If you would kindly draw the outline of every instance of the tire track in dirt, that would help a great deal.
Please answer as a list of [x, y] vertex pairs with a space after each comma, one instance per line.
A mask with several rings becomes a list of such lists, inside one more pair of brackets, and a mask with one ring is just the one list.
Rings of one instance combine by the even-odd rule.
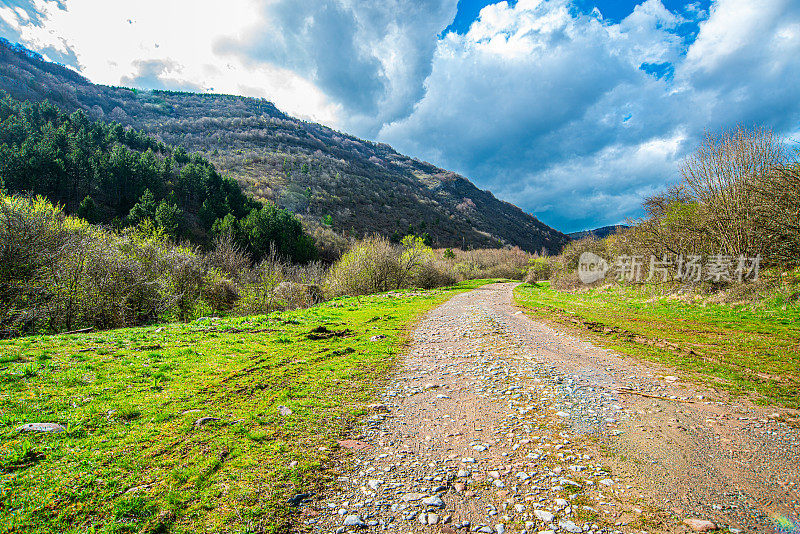
[[[309, 532], [342, 532], [353, 530], [400, 532], [483, 532], [487, 534], [511, 532], [691, 532], [687, 519], [709, 519], [722, 529], [734, 532], [773, 532], [770, 513], [798, 516], [798, 433], [767, 408], [709, 400], [710, 392], [700, 392], [677, 379], [671, 370], [615, 354], [528, 319], [512, 302], [513, 284], [494, 284], [456, 297], [429, 313], [419, 324], [400, 370], [390, 381], [383, 401], [364, 422], [360, 435], [342, 443], [344, 453], [328, 491], [302, 508], [302, 527]], [[647, 391], [653, 398], [630, 393]]]

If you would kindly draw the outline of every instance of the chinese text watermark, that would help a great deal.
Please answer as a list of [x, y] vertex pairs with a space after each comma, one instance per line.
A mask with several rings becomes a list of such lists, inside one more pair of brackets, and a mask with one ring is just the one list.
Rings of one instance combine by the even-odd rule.
[[633, 283], [678, 281], [696, 283], [707, 281], [716, 283], [754, 281], [758, 280], [761, 256], [752, 257], [717, 254], [706, 256], [697, 255], [665, 254], [660, 257], [653, 255], [647, 257], [643, 255], [619, 255], [610, 262], [591, 252], [585, 252], [580, 255], [578, 266], [578, 276], [583, 283], [590, 284], [604, 279], [608, 277], [619, 282]]

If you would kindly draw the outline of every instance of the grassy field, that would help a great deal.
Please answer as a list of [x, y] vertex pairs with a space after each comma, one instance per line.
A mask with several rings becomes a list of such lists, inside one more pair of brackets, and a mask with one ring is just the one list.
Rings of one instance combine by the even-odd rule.
[[692, 302], [653, 294], [645, 288], [611, 286], [575, 293], [552, 290], [547, 282], [535, 285], [526, 284], [516, 287], [515, 294], [516, 303], [523, 305], [531, 316], [579, 329], [597, 343], [622, 353], [666, 364], [685, 371], [685, 375], [733, 393], [751, 395], [757, 402], [774, 403], [800, 409], [800, 307], [778, 299], [753, 305], [736, 305], [714, 304], [702, 301]]
[[[340, 299], [310, 309], [263, 316], [197, 320], [191, 323], [116, 330], [92, 334], [28, 337], [0, 343], [0, 532], [272, 532], [284, 530], [293, 520], [289, 496], [319, 489], [329, 457], [338, 453], [336, 442], [376, 396], [404, 344], [408, 328], [424, 312], [459, 292], [482, 284], [476, 281], [444, 290]], [[68, 429], [60, 433], [36, 434], [16, 432], [19, 425], [31, 422], [58, 422]], [[201, 417], [216, 418], [199, 425]]]

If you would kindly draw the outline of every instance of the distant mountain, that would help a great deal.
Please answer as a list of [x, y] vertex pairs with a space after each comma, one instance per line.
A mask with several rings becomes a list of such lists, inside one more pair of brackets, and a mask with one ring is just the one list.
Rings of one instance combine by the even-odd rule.
[[392, 236], [428, 232], [436, 246], [472, 248], [515, 245], [529, 251], [558, 252], [569, 238], [513, 205], [495, 198], [490, 192], [480, 190], [462, 176], [400, 154], [387, 145], [365, 141], [321, 125], [287, 116], [266, 100], [226, 95], [138, 90], [97, 85], [69, 69], [48, 61], [23, 47], [0, 40], [0, 87], [17, 99], [37, 101], [48, 100], [66, 111], [83, 110], [91, 119], [118, 122], [154, 135], [165, 143], [203, 154], [221, 172], [235, 178], [246, 192], [258, 200], [269, 200], [295, 213], [311, 225], [325, 224], [340, 232], [361, 236], [374, 233]]
[[591, 230], [587, 230], [566, 234], [573, 240], [577, 240], [592, 235], [600, 239], [613, 235], [630, 227], [626, 225], [612, 225], [610, 226], [606, 226]]

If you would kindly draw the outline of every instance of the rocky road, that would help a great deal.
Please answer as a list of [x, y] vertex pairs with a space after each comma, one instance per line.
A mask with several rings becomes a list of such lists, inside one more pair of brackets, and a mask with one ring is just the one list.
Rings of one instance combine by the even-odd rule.
[[775, 532], [771, 516], [798, 517], [800, 432], [787, 410], [755, 406], [744, 401], [730, 402], [718, 393], [682, 381], [675, 371], [613, 353], [527, 318], [512, 302], [513, 284], [495, 284], [455, 297], [425, 316], [414, 332], [411, 345], [397, 374], [391, 378], [382, 403], [375, 406], [353, 438], [340, 442], [342, 453], [329, 489], [302, 505], [302, 528], [309, 532], [342, 533], [349, 531], [382, 532], [503, 533], [596, 533], [724, 531], [737, 532]]

